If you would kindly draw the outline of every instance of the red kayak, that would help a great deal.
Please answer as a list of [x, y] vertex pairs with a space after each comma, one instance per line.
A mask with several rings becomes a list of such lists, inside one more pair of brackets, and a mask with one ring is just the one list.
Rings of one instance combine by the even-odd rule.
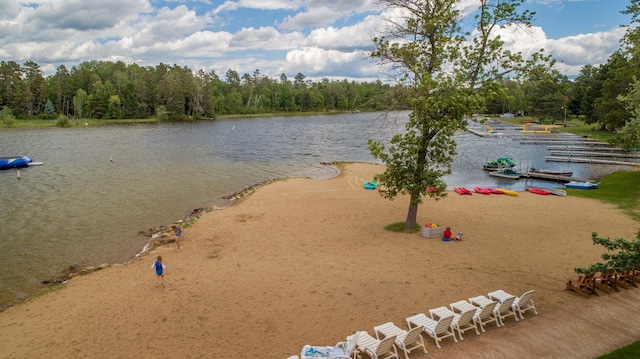
[[472, 195], [472, 191], [469, 190], [469, 189], [462, 187], [454, 187], [454, 191], [459, 194], [462, 195]]
[[496, 189], [490, 188], [492, 194], [503, 194], [503, 191], [499, 189]]
[[550, 193], [551, 192], [542, 189], [532, 188], [528, 188], [527, 190], [531, 193], [542, 195], [549, 195]]
[[491, 188], [475, 187], [474, 190], [476, 193], [488, 195], [492, 193]]

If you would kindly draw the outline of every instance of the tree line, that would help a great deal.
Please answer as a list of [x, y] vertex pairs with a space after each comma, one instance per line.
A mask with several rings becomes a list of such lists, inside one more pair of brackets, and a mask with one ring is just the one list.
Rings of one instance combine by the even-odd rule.
[[298, 72], [292, 81], [283, 73], [276, 79], [262, 75], [258, 69], [251, 74], [246, 73], [241, 76], [238, 72], [228, 69], [222, 80], [214, 71], [194, 70], [176, 65], [161, 64], [143, 67], [137, 64], [126, 64], [121, 61], [86, 61], [69, 69], [64, 65], [58, 66], [55, 74], [45, 77], [38, 64], [30, 60], [21, 65], [13, 61], [0, 61], [0, 107], [18, 119], [51, 118], [61, 115], [77, 118], [98, 119], [142, 119], [156, 116], [168, 120], [181, 120], [203, 118], [214, 118], [219, 115], [267, 113], [343, 111], [371, 111], [393, 108], [395, 88], [378, 80], [374, 82], [336, 81], [325, 78], [317, 82], [306, 80], [303, 74]]

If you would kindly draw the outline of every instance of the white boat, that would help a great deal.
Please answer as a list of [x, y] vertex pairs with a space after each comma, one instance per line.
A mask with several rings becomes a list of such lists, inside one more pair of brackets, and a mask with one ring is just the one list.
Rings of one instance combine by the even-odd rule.
[[523, 176], [522, 174], [511, 169], [503, 169], [499, 170], [493, 171], [488, 174], [491, 176], [504, 178], [513, 179], [518, 179], [522, 177]]
[[566, 184], [565, 185], [566, 188], [579, 189], [597, 189], [598, 185], [594, 183], [592, 183], [588, 181], [571, 181]]

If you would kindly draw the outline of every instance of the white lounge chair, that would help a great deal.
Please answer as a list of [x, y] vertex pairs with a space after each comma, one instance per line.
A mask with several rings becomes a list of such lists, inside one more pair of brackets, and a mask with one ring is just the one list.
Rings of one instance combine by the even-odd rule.
[[[359, 336], [360, 332], [356, 332], [352, 335], [347, 337], [346, 339], [347, 339], [344, 351], [344, 355], [340, 355], [335, 358], [337, 359], [346, 359], [353, 358], [355, 359], [356, 355], [356, 349], [359, 338]], [[342, 343], [337, 343], [336, 346], [338, 346]]]
[[516, 298], [514, 295], [505, 292], [501, 290], [488, 293], [489, 298], [498, 302], [495, 309], [496, 313], [499, 317], [502, 325], [504, 325], [504, 321], [508, 316], [513, 316], [516, 323], [519, 319], [516, 310], [512, 307], [513, 303]]
[[388, 336], [381, 340], [379, 340], [373, 337], [366, 331], [360, 331], [358, 336], [357, 345], [357, 350], [367, 354], [372, 359], [389, 359], [398, 357], [398, 353], [394, 344], [396, 337], [395, 335]]
[[481, 332], [485, 332], [484, 325], [492, 322], [496, 323], [497, 327], [501, 327], [497, 316], [494, 315], [495, 306], [498, 302], [492, 301], [484, 306], [476, 306], [464, 300], [459, 301], [450, 304], [453, 310], [457, 312], [466, 311], [471, 309], [475, 310], [473, 317], [473, 322], [480, 327]]
[[421, 348], [426, 355], [427, 351], [421, 333], [423, 330], [423, 326], [418, 326], [408, 331], [401, 328], [390, 322], [384, 324], [374, 327], [374, 332], [379, 340], [386, 337], [394, 335], [396, 336], [395, 344], [397, 348], [403, 351], [406, 359], [409, 359], [409, 353], [416, 349]]
[[482, 295], [470, 298], [469, 297], [469, 302], [474, 305], [483, 309], [490, 307], [492, 307], [491, 314], [487, 318], [483, 318], [483, 324], [489, 323], [495, 320], [497, 327], [501, 327], [503, 325], [500, 319], [500, 315], [498, 313], [496, 309], [498, 302], [490, 299]]
[[424, 327], [423, 331], [433, 338], [437, 347], [441, 348], [439, 343], [443, 338], [452, 337], [457, 344], [457, 340], [454, 333], [451, 329], [451, 323], [454, 317], [453, 315], [441, 317], [437, 320], [432, 319], [428, 317], [423, 313], [420, 313], [413, 316], [406, 318], [408, 326], [410, 329], [417, 326], [422, 326]]
[[522, 294], [519, 298], [517, 296], [512, 305], [512, 306], [519, 314], [521, 319], [525, 319], [523, 315], [524, 311], [532, 310], [536, 316], [538, 314], [533, 300], [533, 296], [536, 290], [531, 290]]
[[453, 308], [450, 309], [443, 306], [443, 307], [434, 308], [429, 311], [432, 318], [435, 319], [435, 316], [441, 317], [443, 316], [452, 315], [455, 317], [452, 321], [451, 326], [452, 330], [456, 331], [460, 340], [464, 340], [462, 333], [470, 329], [475, 329], [478, 335], [479, 335], [475, 322], [473, 322], [473, 317], [476, 311], [473, 307], [469, 308], [465, 308], [465, 310], [456, 312], [457, 311]]

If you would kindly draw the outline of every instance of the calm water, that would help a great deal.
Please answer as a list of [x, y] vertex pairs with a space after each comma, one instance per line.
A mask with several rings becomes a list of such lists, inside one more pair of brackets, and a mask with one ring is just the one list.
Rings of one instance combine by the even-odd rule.
[[[58, 275], [71, 264], [84, 266], [127, 261], [138, 253], [148, 241], [147, 237], [138, 235], [139, 231], [171, 223], [186, 216], [195, 208], [224, 204], [222, 197], [269, 179], [287, 177], [332, 178], [336, 172], [320, 162], [343, 161], [375, 162], [367, 148], [367, 139], [386, 140], [402, 129], [407, 114], [401, 114], [398, 121], [382, 120], [380, 114], [361, 113], [327, 116], [242, 119], [188, 124], [140, 125], [64, 129], [0, 130], [0, 155], [29, 155], [45, 165], [20, 169], [22, 180], [16, 180], [16, 170], [0, 170], [0, 309], [25, 299], [42, 288], [41, 281]], [[482, 170], [480, 165], [489, 159], [509, 155], [524, 169], [533, 165], [540, 168], [572, 170], [577, 177], [598, 178], [620, 167], [544, 162], [546, 145], [520, 145], [510, 138], [483, 138], [467, 133], [458, 133], [459, 153], [454, 164], [453, 174], [446, 178], [448, 186], [499, 186], [522, 190], [525, 182], [495, 179]]]

